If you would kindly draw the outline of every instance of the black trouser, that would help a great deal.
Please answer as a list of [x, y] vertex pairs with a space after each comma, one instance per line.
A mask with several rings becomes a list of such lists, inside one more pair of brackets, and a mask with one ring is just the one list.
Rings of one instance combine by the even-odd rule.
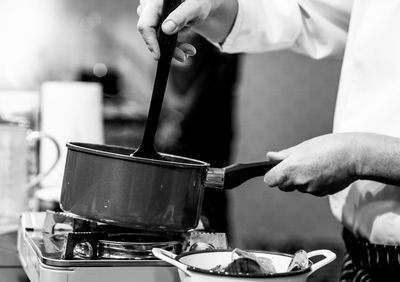
[[357, 238], [345, 228], [342, 234], [344, 240], [347, 252], [342, 266], [340, 282], [383, 282], [400, 281], [400, 246], [373, 244], [364, 239]]

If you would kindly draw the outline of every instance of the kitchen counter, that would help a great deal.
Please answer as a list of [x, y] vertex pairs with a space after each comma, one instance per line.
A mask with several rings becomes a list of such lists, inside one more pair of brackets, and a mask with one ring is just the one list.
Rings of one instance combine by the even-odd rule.
[[15, 232], [0, 235], [0, 282], [30, 282], [26, 275], [19, 261], [17, 250], [17, 233]]

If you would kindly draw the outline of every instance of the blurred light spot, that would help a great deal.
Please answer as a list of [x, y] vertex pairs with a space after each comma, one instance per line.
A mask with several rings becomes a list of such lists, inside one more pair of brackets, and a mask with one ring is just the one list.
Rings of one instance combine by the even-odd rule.
[[97, 27], [97, 26], [101, 24], [102, 19], [100, 14], [96, 13], [92, 13], [88, 15], [81, 18], [80, 23], [81, 28], [85, 30], [90, 31]]
[[94, 65], [93, 70], [93, 74], [97, 77], [103, 77], [107, 74], [108, 70], [107, 66], [105, 64], [101, 63], [98, 63]]

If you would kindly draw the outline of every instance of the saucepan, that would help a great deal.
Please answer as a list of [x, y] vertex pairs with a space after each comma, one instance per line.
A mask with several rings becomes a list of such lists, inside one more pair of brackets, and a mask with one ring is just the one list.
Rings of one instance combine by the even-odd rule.
[[234, 281], [247, 282], [259, 281], [268, 282], [305, 282], [309, 276], [319, 269], [333, 261], [337, 256], [329, 250], [317, 250], [306, 253], [309, 259], [313, 257], [322, 256], [322, 259], [315, 263], [309, 260], [308, 267], [298, 270], [288, 272], [287, 270], [293, 256], [285, 253], [261, 251], [253, 251], [252, 254], [258, 257], [270, 259], [276, 269], [276, 273], [268, 274], [257, 273], [253, 274], [240, 272], [236, 273], [224, 272], [218, 272], [211, 270], [219, 265], [228, 265], [231, 261], [231, 250], [216, 250], [200, 251], [184, 253], [178, 256], [168, 251], [158, 248], [153, 248], [152, 252], [156, 257], [169, 263], [178, 268], [181, 282], [236, 282]]
[[204, 191], [204, 188], [231, 189], [254, 177], [263, 175], [277, 163], [268, 161], [245, 164], [236, 164], [223, 168], [212, 168], [208, 163], [198, 160], [173, 155], [163, 154], [161, 159], [142, 158], [130, 155], [136, 149], [118, 146], [83, 143], [67, 143], [67, 154], [60, 201], [61, 210], [90, 219], [111, 224], [139, 229], [163, 231], [185, 232], [196, 227], [199, 221]]

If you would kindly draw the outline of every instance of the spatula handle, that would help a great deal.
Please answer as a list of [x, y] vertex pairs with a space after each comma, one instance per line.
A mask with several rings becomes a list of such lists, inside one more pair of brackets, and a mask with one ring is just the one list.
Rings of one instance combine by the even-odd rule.
[[163, 0], [163, 7], [162, 9], [161, 16], [159, 24], [157, 31], [157, 36], [160, 47], [161, 55], [162, 56], [163, 54], [169, 58], [169, 62], [171, 60], [176, 43], [177, 37], [177, 33], [176, 33], [172, 35], [168, 35], [163, 32], [162, 33], [161, 25], [163, 21], [167, 18], [167, 16], [181, 4], [181, 0]]
[[160, 57], [158, 62], [156, 74], [148, 116], [142, 141], [139, 149], [135, 152], [135, 156], [154, 158], [160, 158], [154, 148], [154, 140], [158, 124], [169, 73], [171, 62], [177, 40], [177, 33], [170, 35], [164, 33], [161, 28], [161, 24], [166, 18], [181, 2], [181, 0], [163, 0], [163, 7], [159, 26], [157, 30], [157, 37], [160, 48]]

